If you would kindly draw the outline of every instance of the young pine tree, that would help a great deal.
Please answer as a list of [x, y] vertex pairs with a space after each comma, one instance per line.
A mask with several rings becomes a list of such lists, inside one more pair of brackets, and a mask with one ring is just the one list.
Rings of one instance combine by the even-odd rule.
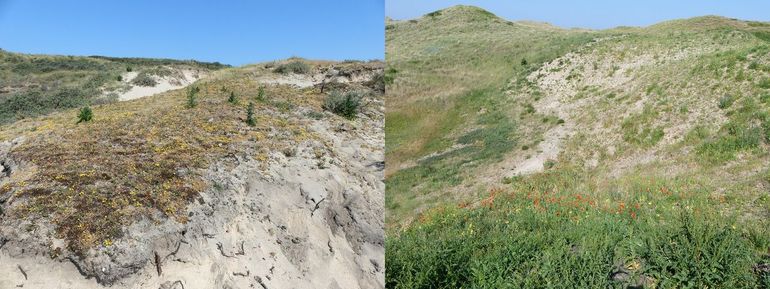
[[91, 121], [93, 117], [93, 113], [90, 107], [86, 106], [86, 107], [81, 108], [79, 113], [78, 116], [78, 124], [82, 122], [87, 122]]
[[193, 87], [188, 91], [187, 98], [187, 107], [189, 108], [193, 108], [197, 106], [196, 95], [197, 94], [199, 90], [197, 87]]
[[247, 116], [246, 121], [249, 126], [255, 126], [256, 124], [256, 120], [254, 117], [254, 104], [251, 102], [250, 102], [247, 109]]
[[234, 93], [235, 92], [231, 92], [229, 98], [228, 97], [228, 102], [232, 103], [233, 104], [237, 104], [238, 102], [238, 100]]
[[260, 86], [258, 90], [257, 100], [261, 102], [265, 100], [264, 96], [265, 94], [264, 86]]

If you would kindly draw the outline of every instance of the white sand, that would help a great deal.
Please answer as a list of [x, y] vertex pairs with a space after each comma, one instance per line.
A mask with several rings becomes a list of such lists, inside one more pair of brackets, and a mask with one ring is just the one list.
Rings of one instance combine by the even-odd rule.
[[[169, 77], [161, 78], [157, 77], [155, 78], [158, 84], [153, 87], [138, 86], [132, 85], [130, 89], [126, 92], [119, 94], [119, 101], [126, 101], [148, 96], [172, 90], [183, 88], [193, 83], [202, 77], [200, 73], [190, 70], [183, 70], [183, 78], [177, 78]], [[123, 81], [129, 84], [137, 76], [137, 72], [128, 72], [123, 75]]]

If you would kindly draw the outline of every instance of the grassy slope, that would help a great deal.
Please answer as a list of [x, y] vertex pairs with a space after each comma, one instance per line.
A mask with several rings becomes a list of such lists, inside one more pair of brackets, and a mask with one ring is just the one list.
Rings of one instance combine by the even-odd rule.
[[[401, 288], [454, 287], [516, 288], [523, 287], [568, 288], [601, 288], [640, 285], [663, 287], [766, 287], [770, 278], [761, 268], [769, 245], [767, 224], [770, 178], [767, 148], [770, 141], [770, 84], [766, 84], [770, 61], [767, 24], [712, 17], [672, 21], [645, 28], [621, 28], [603, 31], [570, 31], [529, 23], [508, 24], [477, 8], [459, 6], [412, 21], [390, 23], [387, 33], [387, 61], [395, 81], [388, 88], [387, 148], [388, 286]], [[507, 172], [493, 170], [500, 161], [529, 155], [548, 129], [557, 126], [560, 115], [573, 130], [552, 168], [541, 174], [511, 178]], [[554, 95], [567, 110], [566, 114], [531, 109]]]
[[[0, 126], [0, 142], [23, 137], [24, 143], [10, 152], [10, 156], [24, 166], [0, 187], [0, 195], [10, 192], [13, 197], [5, 205], [4, 217], [34, 221], [28, 230], [34, 230], [36, 224], [54, 224], [56, 237], [66, 240], [71, 252], [80, 253], [97, 246], [108, 246], [121, 235], [122, 228], [141, 218], [172, 218], [180, 222], [186, 222], [186, 205], [196, 198], [198, 192], [212, 185], [203, 181], [201, 175], [209, 165], [227, 155], [238, 155], [266, 162], [270, 151], [290, 151], [298, 142], [316, 137], [306, 129], [302, 118], [333, 117], [321, 111], [325, 96], [315, 87], [300, 89], [284, 85], [265, 86], [253, 80], [255, 76], [274, 73], [265, 65], [253, 65], [240, 68], [224, 69], [192, 85], [200, 89], [194, 109], [188, 107], [188, 90], [176, 90], [131, 101], [97, 105], [93, 107], [94, 121], [77, 124], [77, 109], [66, 109], [39, 117], [26, 119]], [[245, 123], [248, 103], [255, 103], [256, 127]], [[338, 69], [360, 65], [380, 65], [357, 62], [336, 64]], [[303, 61], [311, 68], [331, 64], [327, 62]], [[299, 106], [309, 109], [308, 115], [298, 115], [293, 112]], [[237, 97], [237, 104], [227, 102], [232, 92]], [[367, 90], [353, 85], [350, 89]], [[341, 85], [341, 89], [348, 89], [350, 85]], [[265, 95], [259, 98], [262, 88]]]
[[[495, 159], [514, 147], [519, 137], [515, 132], [517, 120], [512, 119], [510, 111], [520, 109], [508, 103], [503, 89], [509, 81], [527, 74], [530, 69], [590, 40], [590, 35], [578, 32], [572, 33], [547, 27], [524, 26], [502, 20], [484, 11], [472, 8], [448, 9], [437, 16], [427, 16], [416, 22], [401, 22], [387, 26], [386, 56], [389, 75], [395, 79], [388, 89], [388, 103], [386, 132], [387, 188], [388, 219], [400, 219], [421, 204], [434, 202], [439, 199], [438, 192], [448, 186], [456, 185], [469, 175], [461, 170], [463, 164], [472, 167], [475, 160]], [[419, 166], [414, 166], [418, 158], [443, 151], [456, 143], [459, 138], [461, 144], [483, 143], [483, 145], [470, 145], [455, 153], [425, 160]], [[430, 195], [417, 201], [413, 200], [425, 194]], [[526, 59], [528, 64], [522, 65], [522, 59]], [[480, 110], [485, 112], [481, 118]]]
[[82, 106], [88, 104], [109, 102], [115, 100], [103, 98], [101, 88], [111, 85], [118, 85], [118, 77], [129, 68], [137, 72], [154, 69], [160, 66], [187, 67], [209, 70], [221, 69], [227, 66], [216, 63], [206, 63], [194, 61], [184, 61], [164, 59], [92, 57], [33, 55], [13, 53], [0, 50], [0, 120], [1, 124], [24, 118], [38, 116], [59, 110]]

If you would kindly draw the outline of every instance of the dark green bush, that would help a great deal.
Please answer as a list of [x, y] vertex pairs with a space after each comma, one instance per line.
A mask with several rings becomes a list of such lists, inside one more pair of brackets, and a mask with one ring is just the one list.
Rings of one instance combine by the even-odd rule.
[[254, 117], [254, 104], [250, 102], [247, 108], [247, 116], [246, 121], [249, 126], [254, 126], [256, 125], [256, 121]]
[[265, 100], [265, 88], [264, 86], [260, 86], [258, 90], [257, 100], [261, 102], [264, 102]]
[[718, 102], [718, 106], [720, 109], [724, 109], [728, 108], [733, 104], [734, 100], [733, 96], [729, 95], [724, 95], [726, 96], [721, 97]]
[[234, 93], [235, 92], [231, 92], [229, 96], [228, 101], [229, 102], [233, 104], [237, 104], [238, 102], [238, 100]]
[[324, 103], [323, 108], [336, 114], [350, 119], [355, 117], [361, 105], [362, 99], [362, 94], [357, 92], [352, 92], [342, 93], [335, 91], [328, 95]]
[[426, 14], [426, 16], [431, 17], [437, 17], [441, 15], [442, 13], [442, 11], [441, 10], [437, 10]]
[[199, 92], [199, 88], [197, 87], [192, 87], [188, 90], [187, 97], [187, 107], [189, 108], [193, 108], [197, 106], [197, 93]]
[[146, 73], [140, 73], [130, 82], [135, 85], [149, 87], [153, 87], [157, 85], [158, 84], [156, 80], [153, 77]]
[[78, 124], [82, 122], [87, 122], [91, 121], [93, 117], [93, 113], [90, 107], [86, 106], [86, 107], [81, 108], [78, 115]]
[[291, 62], [286, 64], [282, 64], [277, 67], [273, 70], [276, 73], [286, 73], [305, 74], [309, 72], [310, 72], [310, 67], [306, 63], [299, 61], [293, 61]]
[[390, 67], [385, 70], [384, 78], [383, 80], [386, 85], [388, 85], [393, 84], [395, 79], [396, 75], [398, 72], [399, 71], [394, 68]]

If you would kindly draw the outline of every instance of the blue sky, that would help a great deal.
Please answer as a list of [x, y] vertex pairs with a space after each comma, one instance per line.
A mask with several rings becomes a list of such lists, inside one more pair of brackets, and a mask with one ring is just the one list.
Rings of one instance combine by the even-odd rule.
[[699, 0], [653, 0], [641, 1], [603, 0], [593, 1], [545, 0], [531, 1], [497, 0], [456, 1], [444, 0], [387, 0], [385, 5], [386, 9], [386, 16], [396, 19], [411, 19], [436, 10], [459, 4], [478, 6], [509, 20], [531, 20], [548, 22], [555, 25], [567, 28], [579, 27], [584, 28], [601, 29], [622, 26], [646, 26], [665, 20], [707, 15], [718, 15], [746, 20], [770, 21], [770, 1], [764, 0], [741, 0], [733, 1]]
[[73, 55], [94, 55], [191, 59], [240, 65], [296, 56], [314, 59], [342, 60], [347, 59], [382, 59], [384, 54], [384, 0], [346, 0], [324, 1], [313, 0], [273, 1], [226, 0], [221, 1], [185, 0], [146, 0], [116, 1], [80, 0], [72, 1], [50, 0], [0, 0], [0, 48], [14, 52]]

